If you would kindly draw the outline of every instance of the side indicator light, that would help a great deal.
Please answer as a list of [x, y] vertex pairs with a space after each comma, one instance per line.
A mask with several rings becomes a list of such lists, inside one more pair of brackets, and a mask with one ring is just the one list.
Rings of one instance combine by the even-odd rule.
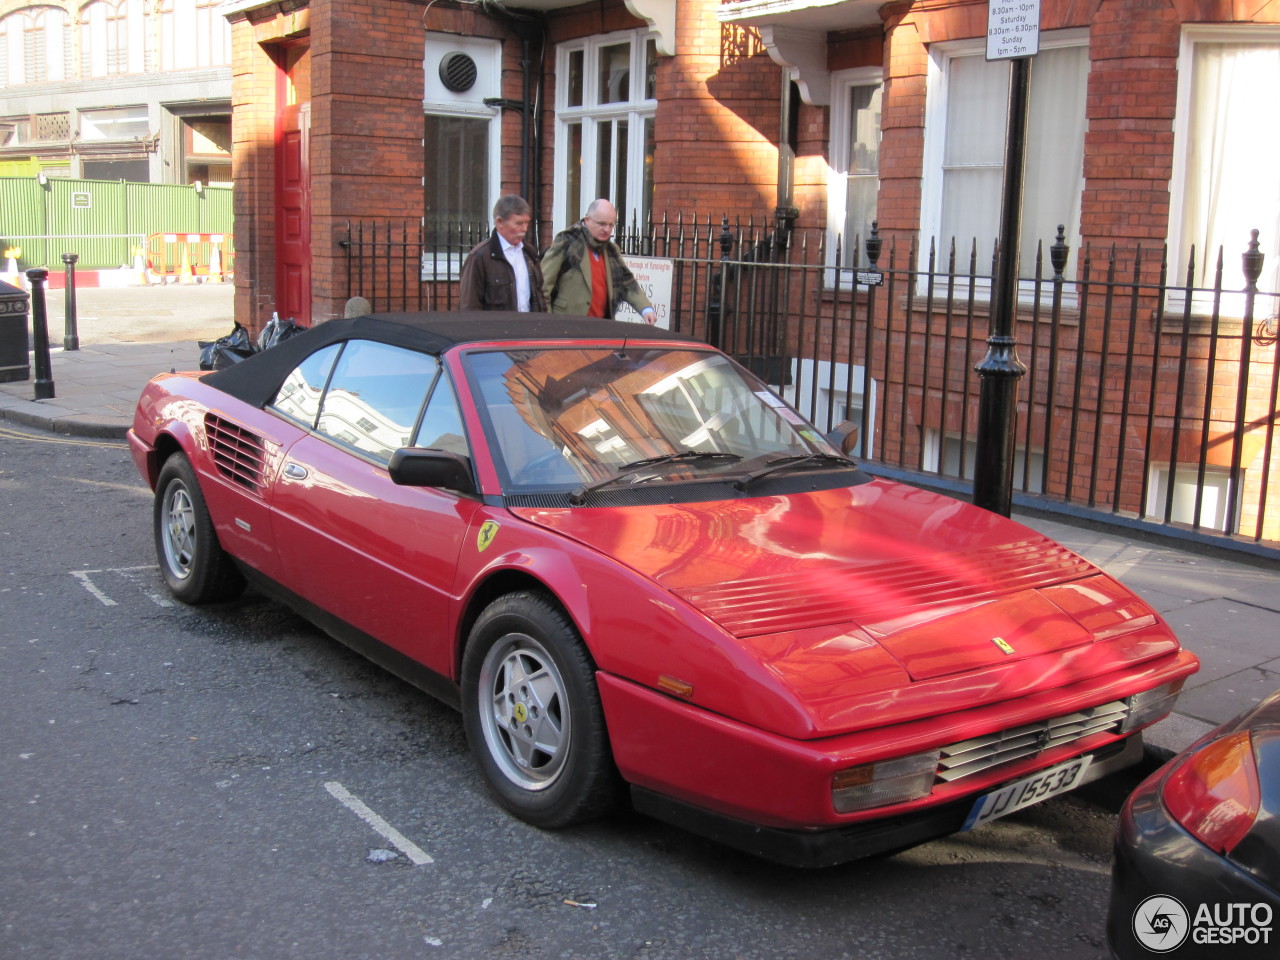
[[832, 800], [836, 813], [846, 813], [913, 800], [928, 796], [932, 791], [940, 755], [939, 750], [880, 761], [838, 771], [832, 777]]
[[693, 685], [667, 675], [660, 675], [658, 679], [658, 688], [664, 691], [683, 698], [691, 698], [693, 694]]

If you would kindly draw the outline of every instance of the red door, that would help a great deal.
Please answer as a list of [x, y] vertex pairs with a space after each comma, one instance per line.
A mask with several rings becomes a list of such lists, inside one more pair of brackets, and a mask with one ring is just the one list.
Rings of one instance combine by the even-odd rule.
[[310, 114], [309, 100], [300, 98], [299, 93], [306, 84], [297, 82], [308, 72], [309, 58], [305, 50], [288, 57], [280, 72], [281, 77], [275, 157], [276, 183], [275, 227], [276, 231], [276, 310], [281, 318], [292, 318], [309, 327], [311, 321], [309, 118]]

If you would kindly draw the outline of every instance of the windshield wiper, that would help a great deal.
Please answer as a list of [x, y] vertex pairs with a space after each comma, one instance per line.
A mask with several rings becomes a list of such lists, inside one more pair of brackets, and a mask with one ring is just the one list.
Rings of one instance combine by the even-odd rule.
[[704, 460], [714, 460], [735, 462], [742, 459], [738, 454], [723, 452], [706, 452], [686, 450], [665, 455], [634, 461], [623, 465], [621, 470], [625, 472], [639, 468], [675, 462], [688, 462]]
[[580, 485], [568, 495], [572, 505], [581, 505], [589, 493], [618, 482], [644, 468], [673, 463], [684, 463], [711, 460], [715, 461], [734, 462], [741, 460], [741, 455], [723, 452], [703, 452], [687, 450], [635, 461], [623, 465], [620, 470], [612, 476], [589, 484]]
[[764, 466], [737, 479], [733, 485], [738, 491], [745, 491], [750, 484], [765, 477], [781, 470], [818, 463], [852, 467], [856, 467], [858, 463], [846, 457], [823, 453], [816, 453], [778, 458], [767, 462]]

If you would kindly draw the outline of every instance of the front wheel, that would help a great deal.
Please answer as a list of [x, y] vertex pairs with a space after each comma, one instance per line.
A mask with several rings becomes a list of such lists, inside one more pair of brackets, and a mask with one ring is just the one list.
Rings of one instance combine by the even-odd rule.
[[174, 454], [167, 459], [158, 477], [153, 508], [153, 527], [156, 550], [161, 572], [170, 590], [178, 600], [191, 604], [209, 603], [233, 598], [243, 590], [245, 584], [242, 576], [220, 545], [191, 464], [184, 454]]
[[523, 820], [544, 828], [563, 827], [597, 818], [616, 804], [622, 785], [613, 763], [591, 659], [569, 617], [544, 594], [522, 591], [501, 597], [483, 611], [472, 630], [463, 656], [462, 675], [464, 724], [471, 748], [483, 775], [501, 804]]

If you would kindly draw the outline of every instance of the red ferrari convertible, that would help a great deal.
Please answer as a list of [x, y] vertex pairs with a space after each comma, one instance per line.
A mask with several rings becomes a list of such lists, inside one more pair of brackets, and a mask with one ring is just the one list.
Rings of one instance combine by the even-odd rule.
[[1141, 757], [1141, 730], [1166, 715], [1197, 662], [1150, 607], [1114, 579], [1064, 547], [997, 514], [867, 474], [759, 380], [720, 351], [685, 336], [639, 325], [554, 316], [404, 313], [329, 321], [219, 372], [159, 375], [143, 390], [130, 435], [132, 456], [154, 492], [153, 527], [161, 571], [175, 597], [193, 604], [231, 599], [250, 580], [344, 642], [459, 709], [479, 768], [500, 804], [530, 823], [558, 828], [600, 815], [628, 796], [637, 809], [763, 857], [803, 866], [829, 865], [973, 827], [1117, 770]]

